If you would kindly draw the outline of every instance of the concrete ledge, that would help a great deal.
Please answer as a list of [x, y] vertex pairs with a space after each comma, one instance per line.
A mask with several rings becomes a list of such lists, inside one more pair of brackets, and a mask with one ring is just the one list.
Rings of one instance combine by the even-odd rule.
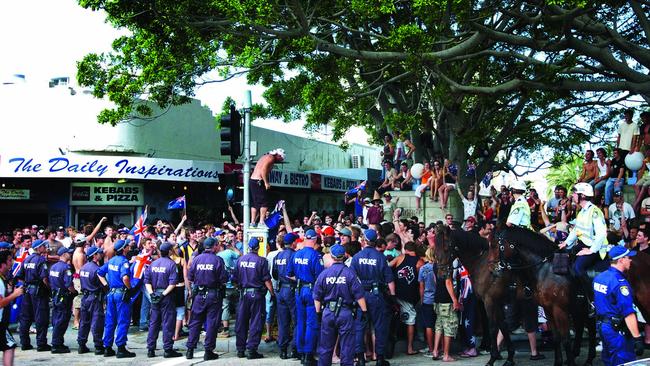
[[445, 214], [450, 213], [454, 216], [454, 221], [462, 221], [463, 217], [463, 205], [457, 191], [450, 192], [446, 213], [441, 209], [439, 201], [431, 201], [430, 196], [431, 192], [428, 190], [423, 193], [421, 200], [420, 210], [416, 210], [416, 202], [415, 191], [390, 191], [394, 201], [399, 198], [396, 206], [402, 209], [402, 217], [407, 217], [417, 216], [420, 221], [424, 221], [427, 225], [433, 222], [440, 221], [444, 221]]

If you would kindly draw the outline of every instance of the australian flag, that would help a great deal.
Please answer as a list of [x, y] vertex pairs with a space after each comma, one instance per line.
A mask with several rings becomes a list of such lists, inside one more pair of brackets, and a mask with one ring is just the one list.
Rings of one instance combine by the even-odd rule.
[[146, 225], [145, 224], [147, 217], [147, 212], [146, 207], [145, 209], [139, 218], [136, 222], [133, 228], [131, 229], [130, 234], [134, 235], [134, 239], [136, 243], [139, 243], [140, 239], [140, 237], [146, 229]]
[[365, 191], [367, 181], [362, 181], [361, 183], [346, 192], [346, 195], [356, 195], [358, 191]]
[[186, 200], [184, 195], [182, 196], [177, 198], [169, 202], [168, 205], [167, 209], [170, 210], [180, 209], [184, 209]]

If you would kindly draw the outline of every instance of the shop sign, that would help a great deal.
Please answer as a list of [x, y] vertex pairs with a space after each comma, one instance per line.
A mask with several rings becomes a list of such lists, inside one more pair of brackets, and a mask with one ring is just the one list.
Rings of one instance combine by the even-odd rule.
[[85, 206], [144, 206], [143, 184], [127, 183], [123, 184], [111, 183], [72, 183], [70, 191], [70, 205]]
[[0, 188], [0, 200], [29, 200], [30, 198], [30, 190], [28, 189], [6, 189], [2, 188], [1, 190]]
[[272, 186], [281, 187], [300, 188], [304, 188], [308, 189], [311, 188], [310, 174], [292, 171], [272, 170], [269, 174], [269, 181]]
[[157, 180], [218, 183], [218, 174], [223, 171], [223, 162], [149, 158], [143, 157], [109, 156], [72, 154], [48, 156], [27, 154], [4, 154], [0, 162], [0, 177], [15, 178], [88, 178]]
[[321, 181], [321, 190], [328, 190], [346, 192], [357, 185], [361, 182], [359, 180], [355, 180], [338, 177], [326, 176], [322, 176]]

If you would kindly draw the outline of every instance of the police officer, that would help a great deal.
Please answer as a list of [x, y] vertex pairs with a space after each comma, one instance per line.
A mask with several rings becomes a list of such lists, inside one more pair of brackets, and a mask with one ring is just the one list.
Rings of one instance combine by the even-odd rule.
[[296, 329], [295, 342], [298, 353], [300, 354], [305, 365], [309, 366], [315, 364], [314, 353], [316, 350], [316, 343], [319, 331], [317, 315], [315, 309], [312, 291], [314, 283], [319, 275], [324, 269], [321, 256], [314, 248], [316, 244], [317, 234], [312, 228], [305, 232], [304, 241], [304, 247], [295, 253], [293, 261], [288, 270], [289, 277], [294, 277], [297, 282], [296, 301]]
[[206, 323], [206, 327], [204, 360], [213, 360], [218, 358], [218, 354], [214, 353], [216, 342], [217, 329], [221, 321], [221, 317], [224, 285], [228, 280], [228, 276], [223, 259], [215, 255], [219, 247], [214, 238], [206, 238], [203, 244], [204, 252], [192, 258], [188, 272], [188, 280], [192, 283], [191, 290], [192, 301], [188, 340], [186, 344], [187, 348], [186, 358], [191, 360], [199, 338], [202, 324]]
[[[280, 350], [280, 359], [289, 359], [288, 348], [292, 339], [296, 336], [290, 334], [292, 324], [296, 327], [296, 300], [295, 293], [296, 281], [289, 277], [288, 270], [290, 263], [292, 263], [295, 253], [295, 243], [298, 236], [293, 233], [286, 233], [283, 238], [284, 249], [278, 253], [274, 259], [274, 270], [277, 272], [275, 278], [278, 278], [277, 301], [278, 343]], [[294, 341], [291, 358], [298, 358], [298, 354]]]
[[[271, 295], [272, 299], [275, 295], [273, 289], [267, 259], [258, 255], [260, 242], [256, 237], [252, 237], [248, 244], [250, 251], [237, 260], [234, 275], [234, 280], [239, 286], [241, 293], [237, 314], [236, 335], [237, 356], [241, 358], [254, 359], [264, 358], [262, 354], [258, 353], [258, 348], [260, 341], [266, 314], [265, 307], [266, 286]], [[244, 352], [245, 348], [249, 352], [246, 356]]]
[[80, 280], [82, 295], [80, 314], [80, 323], [77, 337], [77, 341], [79, 346], [78, 353], [81, 354], [91, 352], [86, 345], [89, 333], [92, 328], [93, 339], [95, 346], [95, 355], [104, 355], [104, 349], [102, 341], [102, 335], [104, 328], [105, 317], [104, 314], [104, 287], [100, 281], [98, 276], [98, 272], [103, 255], [103, 250], [95, 246], [91, 246], [86, 250], [85, 254], [88, 261], [84, 264], [80, 270]]
[[593, 305], [593, 293], [591, 283], [587, 273], [588, 269], [605, 258], [607, 247], [607, 228], [603, 212], [595, 205], [591, 201], [594, 195], [593, 187], [587, 183], [577, 183], [573, 188], [572, 200], [582, 208], [576, 218], [576, 223], [574, 228], [567, 237], [566, 241], [559, 244], [560, 249], [566, 248], [571, 249], [578, 241], [580, 250], [576, 255], [576, 259], [574, 265], [574, 271], [582, 287], [583, 291], [590, 300], [589, 316], [593, 316], [594, 312]]
[[[365, 292], [364, 296], [368, 309], [368, 327], [371, 322], [375, 333], [375, 352], [377, 356], [377, 366], [389, 365], [389, 362], [385, 360], [387, 339], [389, 331], [390, 316], [389, 305], [385, 296], [387, 287], [391, 302], [395, 304], [395, 286], [392, 272], [384, 255], [376, 249], [377, 231], [368, 228], [364, 233], [362, 240], [364, 248], [353, 256], [350, 267], [358, 277]], [[364, 345], [366, 325], [359, 317], [356, 322], [356, 355], [360, 365], [365, 365], [365, 349]]]
[[52, 293], [52, 302], [53, 306], [52, 313], [52, 353], [56, 354], [63, 353], [69, 353], [70, 349], [64, 345], [64, 335], [69, 323], [72, 313], [72, 298], [78, 294], [73, 285], [73, 269], [70, 264], [71, 258], [74, 248], [60, 247], [56, 254], [59, 256], [59, 261], [51, 266], [49, 273], [49, 281]]
[[36, 338], [37, 344], [37, 351], [41, 352], [46, 351], [51, 351], [51, 346], [47, 344], [47, 334], [49, 319], [49, 293], [50, 295], [47, 263], [46, 258], [47, 248], [44, 241], [40, 240], [36, 240], [32, 245], [33, 253], [26, 257], [16, 277], [22, 279], [25, 284], [25, 291], [22, 302], [20, 316], [20, 328], [21, 350], [29, 350], [33, 349], [30, 340], [29, 331], [33, 321], [35, 321], [37, 334]]
[[148, 357], [155, 357], [155, 352], [158, 335], [162, 323], [163, 340], [164, 358], [179, 357], [183, 355], [173, 349], [173, 338], [175, 329], [176, 313], [174, 298], [168, 295], [174, 291], [177, 283], [178, 276], [176, 263], [168, 257], [172, 248], [172, 243], [166, 242], [160, 246], [160, 258], [156, 259], [146, 270], [144, 276], [145, 289], [150, 296], [151, 302], [150, 320], [147, 339]]
[[366, 320], [367, 311], [363, 288], [355, 272], [343, 264], [345, 257], [345, 248], [338, 244], [331, 247], [330, 253], [335, 263], [320, 274], [314, 286], [313, 295], [316, 311], [322, 319], [318, 352], [319, 356], [318, 365], [331, 365], [334, 348], [338, 337], [340, 346], [341, 366], [354, 365], [355, 341], [355, 300], [363, 313], [356, 317]]
[[595, 295], [595, 304], [600, 335], [603, 342], [603, 348], [601, 355], [603, 362], [606, 366], [624, 364], [635, 360], [634, 352], [640, 357], [643, 353], [644, 345], [638, 326], [635, 310], [633, 308], [633, 297], [630, 285], [623, 274], [630, 269], [631, 258], [637, 253], [621, 246], [614, 246], [609, 252], [611, 263], [610, 268], [596, 276], [593, 283], [593, 287]]
[[[107, 296], [107, 300], [105, 324], [103, 342], [105, 350], [104, 357], [130, 358], [135, 357], [135, 353], [126, 350], [127, 334], [131, 317], [131, 274], [130, 265], [126, 256], [130, 249], [126, 240], [117, 240], [114, 245], [114, 250], [115, 256], [113, 257], [99, 269], [98, 274], [101, 282], [109, 287], [109, 292]], [[111, 348], [114, 340], [118, 348], [117, 353]]]
[[517, 226], [529, 229], [531, 229], [531, 216], [530, 207], [524, 195], [527, 187], [523, 181], [515, 180], [510, 187], [515, 201], [511, 209], [506, 222], [506, 226]]

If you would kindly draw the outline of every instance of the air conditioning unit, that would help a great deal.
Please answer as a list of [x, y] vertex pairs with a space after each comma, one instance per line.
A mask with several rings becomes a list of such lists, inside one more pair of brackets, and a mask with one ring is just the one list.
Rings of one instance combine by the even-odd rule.
[[351, 159], [352, 163], [352, 168], [354, 169], [361, 168], [363, 165], [363, 160], [361, 155], [352, 155]]

